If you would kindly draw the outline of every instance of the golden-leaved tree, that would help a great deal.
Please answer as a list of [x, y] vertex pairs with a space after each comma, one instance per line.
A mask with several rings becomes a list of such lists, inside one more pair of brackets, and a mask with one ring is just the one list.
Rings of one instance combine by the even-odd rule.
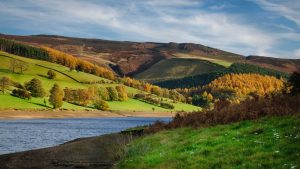
[[222, 91], [232, 91], [236, 93], [236, 94], [240, 96], [247, 95], [252, 93], [257, 95], [259, 96], [263, 96], [267, 94], [277, 92], [281, 92], [284, 86], [284, 82], [282, 79], [278, 79], [272, 76], [263, 75], [255, 74], [227, 74], [223, 76], [216, 79], [209, 84], [204, 87], [204, 88], [209, 89], [214, 93]]

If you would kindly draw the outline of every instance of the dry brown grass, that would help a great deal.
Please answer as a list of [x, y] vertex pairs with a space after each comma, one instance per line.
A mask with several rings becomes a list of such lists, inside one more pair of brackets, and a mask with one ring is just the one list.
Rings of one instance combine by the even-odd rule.
[[226, 124], [246, 120], [251, 120], [258, 119], [265, 116], [275, 116], [292, 115], [300, 113], [300, 94], [299, 94], [295, 96], [285, 95], [279, 95], [271, 97], [267, 97], [259, 99], [249, 99], [239, 104], [230, 105], [220, 109], [216, 109], [208, 111], [202, 112], [185, 113], [177, 114], [170, 123], [166, 124], [161, 122], [157, 122], [153, 125], [148, 128], [145, 132], [148, 133], [153, 133], [165, 129], [171, 129], [183, 127], [196, 127], [194, 128], [202, 127], [206, 127], [221, 124]]

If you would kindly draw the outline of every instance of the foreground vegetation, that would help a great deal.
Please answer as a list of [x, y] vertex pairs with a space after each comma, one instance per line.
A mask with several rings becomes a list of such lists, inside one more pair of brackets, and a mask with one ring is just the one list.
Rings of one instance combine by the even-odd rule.
[[201, 169], [221, 168], [296, 168], [300, 167], [299, 157], [300, 158], [300, 117], [286, 116], [284, 117], [268, 117], [255, 121], [245, 121], [227, 125], [219, 125], [214, 127], [197, 129], [189, 128], [183, 128], [172, 130], [163, 131], [134, 141], [130, 145], [126, 150], [125, 156], [119, 164], [119, 168], [135, 168], [139, 169], [150, 168], [203, 168]]

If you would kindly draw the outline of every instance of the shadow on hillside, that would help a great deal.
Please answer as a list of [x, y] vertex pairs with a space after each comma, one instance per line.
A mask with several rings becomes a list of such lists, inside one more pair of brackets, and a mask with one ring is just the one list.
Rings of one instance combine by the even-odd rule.
[[44, 107], [49, 108], [53, 108], [49, 106], [44, 104], [38, 103], [31, 103], [33, 104]]
[[10, 73], [12, 72], [8, 69], [1, 69], [0, 67], [0, 72], [6, 73]]

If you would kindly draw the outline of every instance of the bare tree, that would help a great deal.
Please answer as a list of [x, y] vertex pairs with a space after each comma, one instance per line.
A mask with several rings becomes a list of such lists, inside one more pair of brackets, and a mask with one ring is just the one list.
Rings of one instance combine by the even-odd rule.
[[14, 59], [13, 58], [10, 62], [9, 70], [10, 68], [11, 72], [16, 73], [24, 73], [22, 72], [28, 70], [28, 63]]

